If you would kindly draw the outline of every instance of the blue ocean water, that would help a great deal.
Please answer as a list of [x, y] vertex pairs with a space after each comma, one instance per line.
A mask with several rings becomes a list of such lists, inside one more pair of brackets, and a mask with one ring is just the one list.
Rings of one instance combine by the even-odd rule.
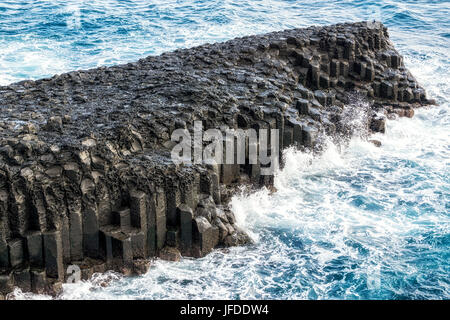
[[[414, 118], [388, 121], [386, 135], [375, 135], [384, 144], [379, 149], [356, 137], [343, 150], [331, 143], [320, 158], [288, 149], [286, 168], [277, 174], [275, 181], [278, 191], [272, 195], [266, 190], [234, 197], [232, 203], [239, 224], [250, 232], [255, 241], [253, 246], [233, 248], [226, 252], [217, 250], [203, 259], [183, 259], [179, 264], [156, 260], [149, 272], [142, 277], [124, 278], [115, 274], [99, 275], [87, 282], [64, 285], [63, 299], [177, 299], [273, 299], [450, 299], [450, 182], [449, 178], [450, 146], [449, 85], [450, 61], [450, 1], [398, 1], [384, 0], [301, 1], [285, 0], [154, 0], [26, 1], [0, 0], [0, 85], [30, 78], [34, 79], [71, 70], [126, 62], [177, 48], [226, 40], [234, 37], [304, 26], [373, 19], [379, 20], [389, 27], [391, 37], [402, 54], [408, 67], [440, 106], [419, 110]], [[17, 292], [15, 297], [33, 299], [46, 297]], [[106, 288], [98, 284], [106, 278], [114, 280]]]

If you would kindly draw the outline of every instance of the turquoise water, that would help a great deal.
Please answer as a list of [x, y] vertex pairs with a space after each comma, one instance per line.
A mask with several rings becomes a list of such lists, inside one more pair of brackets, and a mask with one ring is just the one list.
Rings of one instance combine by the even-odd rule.
[[[288, 150], [286, 168], [277, 174], [275, 181], [278, 192], [273, 194], [263, 190], [250, 195], [233, 197], [232, 205], [240, 225], [250, 232], [255, 241], [255, 245], [231, 249], [228, 253], [218, 250], [200, 260], [184, 259], [179, 263], [155, 261], [149, 273], [140, 277], [126, 278], [113, 274], [99, 276], [88, 282], [65, 285], [62, 298], [187, 299], [221, 298], [240, 299], [450, 299], [450, 207], [449, 196], [450, 122], [449, 111], [450, 87], [448, 80], [450, 69], [450, 1], [338, 1], [335, 5], [324, 1], [225, 1], [202, 0], [192, 1], [132, 1], [92, 0], [83, 1], [0, 1], [0, 84], [31, 78], [38, 78], [75, 69], [120, 63], [178, 48], [225, 40], [240, 36], [297, 27], [373, 19], [380, 20], [388, 26], [393, 40], [409, 68], [440, 106], [418, 111], [414, 118], [388, 121], [386, 134], [374, 136], [384, 144], [377, 148], [355, 137], [346, 148], [341, 149], [330, 143], [322, 156], [314, 158], [310, 155]], [[114, 279], [108, 287], [100, 287], [98, 281], [108, 277]], [[46, 297], [16, 292], [17, 297], [36, 299]]]

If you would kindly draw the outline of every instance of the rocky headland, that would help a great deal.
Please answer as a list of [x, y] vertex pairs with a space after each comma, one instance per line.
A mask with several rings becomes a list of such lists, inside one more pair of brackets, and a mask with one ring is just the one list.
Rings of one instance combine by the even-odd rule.
[[401, 56], [395, 49], [384, 26], [376, 22], [361, 22], [283, 31], [234, 39], [223, 43], [209, 44], [148, 57], [134, 63], [71, 72], [45, 79], [15, 83], [0, 89], [0, 299], [17, 287], [25, 291], [56, 294], [70, 275], [67, 268], [74, 265], [80, 267], [82, 279], [88, 279], [93, 273], [114, 270], [127, 274], [140, 274], [147, 270], [152, 256], [176, 261], [181, 256], [202, 257], [217, 247], [233, 246], [247, 243], [251, 240], [236, 224], [236, 220], [227, 203], [239, 185], [271, 186], [274, 177], [260, 175], [260, 164], [186, 165], [172, 163], [170, 155], [172, 147], [171, 132], [182, 127], [192, 132], [194, 121], [202, 121], [203, 128], [279, 128], [279, 144], [284, 148], [291, 146], [319, 152], [324, 136], [342, 139], [352, 134], [351, 114], [364, 112], [363, 129], [367, 132], [384, 132], [386, 116], [413, 116], [414, 108], [435, 103], [426, 98], [425, 92], [405, 67]]

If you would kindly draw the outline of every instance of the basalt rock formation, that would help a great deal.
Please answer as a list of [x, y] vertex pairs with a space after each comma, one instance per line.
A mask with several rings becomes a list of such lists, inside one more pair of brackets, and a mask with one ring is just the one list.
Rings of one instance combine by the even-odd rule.
[[36, 81], [23, 81], [0, 88], [0, 296], [9, 293], [15, 285], [25, 291], [55, 292], [68, 277], [67, 266], [80, 266], [83, 279], [94, 273], [113, 269], [125, 273], [140, 273], [148, 269], [148, 258], [160, 256], [175, 260], [182, 256], [202, 257], [216, 247], [238, 245], [248, 242], [249, 238], [236, 224], [235, 217], [226, 205], [235, 188], [241, 184], [270, 185], [273, 177], [260, 175], [260, 164], [176, 165], [171, 161], [170, 152], [174, 144], [170, 139], [173, 129], [185, 128], [192, 132], [194, 120], [202, 121], [204, 128], [278, 128], [280, 146], [314, 150], [319, 148], [324, 135], [338, 137], [350, 134], [344, 113], [363, 105], [350, 103], [356, 94], [366, 107], [367, 119], [364, 125], [368, 131], [384, 131], [384, 118], [391, 115], [412, 116], [416, 107], [433, 103], [405, 67], [402, 58], [389, 39], [386, 28], [380, 23], [363, 22], [283, 31], [234, 39], [223, 43], [209, 44], [148, 57], [134, 63], [72, 72]]

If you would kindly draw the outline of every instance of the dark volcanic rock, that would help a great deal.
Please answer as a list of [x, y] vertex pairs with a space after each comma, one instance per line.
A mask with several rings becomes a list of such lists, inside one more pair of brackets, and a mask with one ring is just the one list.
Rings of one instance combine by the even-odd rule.
[[[403, 64], [403, 60], [389, 39], [386, 28], [382, 24], [362, 22], [276, 32], [166, 53], [123, 65], [72, 72], [36, 81], [24, 81], [0, 88], [0, 276], [0, 296], [6, 294], [16, 285], [35, 292], [52, 291], [68, 276], [65, 271], [68, 265], [81, 265], [83, 277], [109, 269], [142, 273], [148, 265], [142, 260], [162, 254], [165, 259], [178, 260], [178, 251], [187, 256], [202, 256], [217, 246], [238, 245], [248, 242], [249, 238], [239, 229], [226, 204], [235, 187], [242, 183], [271, 186], [273, 177], [260, 175], [260, 164], [224, 165], [176, 165], [171, 161], [170, 152], [173, 145], [169, 138], [174, 129], [186, 128], [192, 133], [194, 120], [201, 120], [205, 128], [276, 128], [280, 130], [280, 146], [317, 150], [324, 135], [339, 137], [351, 135], [354, 130], [384, 131], [384, 115], [412, 116], [414, 107], [432, 103]], [[357, 129], [347, 118], [362, 110], [365, 116]], [[356, 95], [359, 103], [352, 103]]]

